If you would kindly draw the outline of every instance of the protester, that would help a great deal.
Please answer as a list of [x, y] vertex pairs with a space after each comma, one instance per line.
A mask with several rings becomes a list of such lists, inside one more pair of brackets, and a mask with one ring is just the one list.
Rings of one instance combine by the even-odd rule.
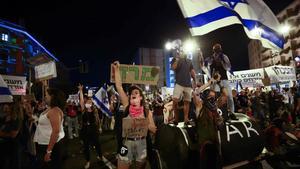
[[36, 130], [38, 118], [34, 116], [32, 102], [29, 101], [31, 100], [25, 100], [24, 98], [23, 105], [24, 115], [24, 119], [22, 125], [22, 129], [20, 133], [20, 137], [21, 141], [22, 149], [24, 153], [24, 154], [28, 159], [27, 164], [26, 162], [22, 163], [24, 167], [25, 166], [27, 165], [28, 168], [34, 168], [36, 164], [36, 147], [34, 141], [34, 135]]
[[0, 132], [0, 162], [2, 169], [9, 169], [14, 168], [19, 169], [21, 164], [20, 161], [19, 151], [20, 151], [19, 141], [19, 137], [17, 137], [21, 128], [22, 120], [23, 122], [23, 114], [20, 102], [15, 102], [13, 103], [2, 103], [1, 106], [0, 111], [1, 115]]
[[65, 94], [60, 90], [58, 89], [48, 88], [46, 94], [45, 98], [46, 104], [50, 107], [41, 113], [38, 121], [38, 125], [34, 136], [34, 140], [37, 144], [36, 150], [37, 152], [37, 156], [39, 164], [38, 165], [38, 169], [47, 168], [58, 169], [62, 169], [62, 154], [63, 144], [62, 140], [65, 135], [63, 128], [63, 111], [62, 111], [65, 107]]
[[[180, 97], [183, 95], [184, 106], [183, 107], [184, 117], [184, 121], [186, 126], [189, 125], [189, 120], [188, 116], [189, 112], [191, 99], [192, 95], [192, 87], [196, 87], [196, 77], [192, 62], [187, 58], [186, 54], [179, 53], [179, 57], [177, 58], [175, 57], [172, 61], [171, 66], [175, 73], [175, 86], [173, 94], [173, 107], [175, 119], [173, 123], [177, 126], [179, 118], [178, 111], [178, 105]], [[193, 78], [193, 84], [192, 86], [191, 78]]]
[[84, 99], [83, 92], [83, 85], [78, 84], [80, 85], [78, 86], [80, 98], [80, 103], [82, 114], [82, 127], [80, 132], [81, 138], [83, 141], [84, 148], [84, 152], [86, 163], [84, 167], [86, 169], [90, 168], [90, 147], [91, 145], [95, 146], [97, 154], [97, 158], [102, 164], [103, 159], [100, 142], [99, 138], [100, 134], [99, 127], [100, 129], [100, 120], [99, 115], [97, 110], [93, 104], [92, 100], [89, 98]]
[[[125, 108], [124, 118], [131, 119], [135, 119], [139, 118], [143, 119], [146, 118], [149, 122], [148, 128], [150, 132], [155, 133], [156, 131], [156, 127], [153, 120], [152, 111], [146, 110], [145, 103], [145, 98], [142, 91], [139, 87], [134, 85], [129, 88], [129, 98], [126, 94], [123, 89], [121, 80], [119, 66], [120, 68], [119, 62], [117, 61], [113, 63], [113, 69], [115, 77], [115, 81], [117, 92], [119, 93], [121, 102]], [[128, 169], [131, 165], [135, 163], [135, 168], [145, 168], [147, 155], [147, 147], [146, 140], [145, 136], [137, 136], [139, 137], [131, 138], [127, 137], [123, 139], [123, 146], [119, 152], [118, 161], [118, 169]]]
[[[229, 58], [223, 52], [222, 48], [220, 44], [215, 44], [213, 47], [213, 55], [207, 59], [206, 60], [206, 65], [208, 65], [211, 72], [209, 73], [212, 75], [216, 74], [214, 73], [219, 73], [221, 76], [221, 80], [219, 84], [220, 86], [225, 88], [227, 89], [228, 103], [228, 109], [230, 110], [230, 114], [234, 112], [234, 103], [232, 95], [232, 92], [228, 82], [227, 71], [230, 71], [231, 69], [231, 64]], [[213, 87], [214, 91], [220, 91], [220, 87], [218, 90], [217, 87], [219, 86], [215, 85]]]
[[[69, 139], [73, 139], [73, 135], [76, 137], [80, 136], [79, 135], [78, 131], [79, 127], [77, 114], [77, 110], [78, 110], [76, 105], [75, 102], [73, 102], [69, 101], [67, 106], [66, 111], [67, 118], [68, 132]], [[75, 132], [74, 131], [74, 135], [73, 132], [73, 128]]]
[[212, 90], [208, 89], [203, 92], [200, 96], [194, 95], [194, 102], [196, 106], [197, 113], [197, 118], [196, 123], [197, 129], [198, 142], [200, 146], [200, 162], [201, 168], [207, 169], [216, 168], [221, 168], [220, 158], [218, 153], [219, 151], [218, 146], [219, 148], [218, 136], [217, 132], [219, 126], [223, 125], [222, 117], [218, 114], [217, 110], [217, 106], [216, 101], [217, 103], [216, 93]]

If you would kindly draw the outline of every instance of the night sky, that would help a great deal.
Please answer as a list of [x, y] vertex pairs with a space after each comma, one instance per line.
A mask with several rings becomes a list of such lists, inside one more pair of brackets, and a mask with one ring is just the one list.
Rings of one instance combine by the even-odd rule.
[[[131, 0], [127, 1], [99, 0], [90, 0], [80, 1], [64, 0], [22, 1], [10, 0], [7, 2], [1, 2], [0, 18], [12, 22], [20, 24], [26, 27], [26, 30], [38, 40], [52, 53], [69, 68], [78, 66], [78, 60], [88, 61], [90, 64], [90, 69], [88, 74], [81, 74], [77, 71], [72, 71], [72, 79], [74, 83], [80, 81], [90, 85], [99, 85], [109, 80], [109, 66], [112, 61], [119, 60], [123, 63], [130, 63], [139, 47], [159, 48], [163, 48], [166, 41], [177, 39], [186, 39], [191, 37], [188, 27], [178, 6], [176, 0]], [[233, 25], [212, 32], [203, 36], [196, 37], [205, 57], [211, 55], [211, 48], [213, 44], [217, 42], [222, 44], [224, 51], [230, 58], [234, 70], [239, 70], [248, 69], [247, 47], [249, 40], [240, 25]], [[264, 0], [275, 14], [276, 14], [294, 0]]]

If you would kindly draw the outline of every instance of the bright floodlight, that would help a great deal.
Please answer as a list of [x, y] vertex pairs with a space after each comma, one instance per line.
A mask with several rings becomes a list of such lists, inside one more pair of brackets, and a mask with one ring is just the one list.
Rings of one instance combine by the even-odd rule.
[[290, 30], [290, 26], [288, 25], [284, 25], [280, 28], [280, 32], [283, 34], [285, 34], [289, 32]]
[[197, 46], [195, 42], [191, 40], [186, 41], [183, 45], [183, 49], [185, 53], [192, 53], [196, 50], [196, 46]]
[[171, 50], [172, 48], [172, 43], [171, 42], [167, 42], [165, 46], [165, 47], [167, 50]]
[[300, 62], [300, 58], [297, 56], [296, 58], [295, 56], [295, 61], [298, 62]]

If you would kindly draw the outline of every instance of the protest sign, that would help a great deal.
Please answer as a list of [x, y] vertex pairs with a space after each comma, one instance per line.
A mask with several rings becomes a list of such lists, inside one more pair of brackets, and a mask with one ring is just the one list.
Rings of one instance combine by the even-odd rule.
[[290, 66], [272, 66], [265, 68], [265, 70], [267, 74], [270, 79], [271, 83], [278, 83], [285, 82], [296, 81], [296, 75], [295, 68]]
[[262, 80], [263, 78], [264, 80], [264, 70], [262, 69], [250, 69], [252, 70], [235, 71], [234, 70], [233, 75], [229, 73], [227, 73], [228, 79], [231, 84], [236, 85], [237, 83], [241, 83], [244, 87], [251, 87], [259, 85], [263, 85]]
[[[154, 66], [136, 65], [128, 65], [120, 64], [120, 74], [122, 83], [136, 84], [140, 84], [157, 85], [157, 83], [159, 79], [159, 73], [160, 69], [158, 66]], [[112, 66], [111, 67], [111, 76], [110, 80], [113, 84], [114, 82], [114, 74]]]
[[7, 86], [11, 92], [13, 96], [14, 95], [25, 95], [26, 93], [26, 86], [27, 84], [26, 77], [22, 76], [15, 76], [5, 75], [1, 75], [4, 81], [7, 85]]
[[132, 118], [126, 117], [128, 118], [123, 118], [122, 125], [122, 136], [125, 138], [132, 138], [143, 137], [147, 136], [148, 128], [148, 120], [145, 118]]
[[51, 79], [57, 77], [56, 65], [55, 62], [51, 61], [50, 62], [33, 67], [35, 68], [35, 78], [38, 80], [46, 80]]

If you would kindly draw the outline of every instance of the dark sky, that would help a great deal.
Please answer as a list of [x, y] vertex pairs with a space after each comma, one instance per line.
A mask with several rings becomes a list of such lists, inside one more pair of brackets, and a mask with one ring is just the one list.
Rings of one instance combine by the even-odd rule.
[[[89, 61], [90, 65], [90, 70], [89, 74], [78, 74], [78, 71], [72, 71], [74, 81], [81, 80], [90, 85], [98, 85], [108, 80], [109, 74], [109, 66], [112, 61], [119, 60], [123, 63], [129, 63], [135, 55], [138, 47], [163, 48], [166, 41], [170, 39], [185, 39], [191, 36], [186, 23], [180, 10], [175, 0], [130, 0], [126, 1], [100, 0], [88, 0], [82, 1], [62, 0], [24, 1], [10, 0], [6, 2], [1, 2], [0, 19], [23, 24], [26, 28], [28, 32], [38, 39], [43, 45], [68, 67], [73, 67], [78, 66], [78, 60]], [[249, 41], [240, 25], [234, 25], [217, 30], [203, 36], [196, 37], [206, 57], [211, 54], [211, 47], [214, 43], [218, 42], [222, 44], [225, 53], [230, 57], [234, 70], [248, 69], [247, 46]], [[274, 13], [278, 12], [294, 0], [264, 0]]]

